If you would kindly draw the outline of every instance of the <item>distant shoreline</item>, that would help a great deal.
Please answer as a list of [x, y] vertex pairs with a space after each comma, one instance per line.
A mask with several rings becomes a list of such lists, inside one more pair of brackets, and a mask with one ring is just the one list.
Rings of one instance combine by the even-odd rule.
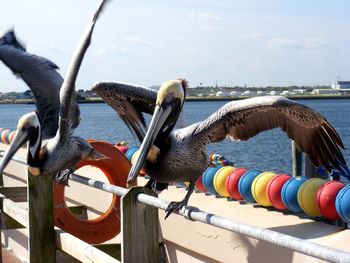
[[[337, 100], [350, 99], [350, 96], [338, 96], [318, 95], [303, 95], [299, 96], [287, 96], [285, 97], [294, 100], [324, 100], [335, 99]], [[187, 96], [186, 101], [204, 101], [202, 102], [211, 101], [230, 101], [246, 99], [251, 97], [247, 97], [239, 96], [241, 97], [236, 97], [230, 96], [232, 97], [188, 97]], [[35, 104], [35, 103], [34, 99], [8, 99], [4, 100], [0, 100], [0, 104]], [[103, 103], [105, 102], [101, 99], [90, 99], [86, 100], [78, 100], [79, 105], [80, 104], [91, 103]]]

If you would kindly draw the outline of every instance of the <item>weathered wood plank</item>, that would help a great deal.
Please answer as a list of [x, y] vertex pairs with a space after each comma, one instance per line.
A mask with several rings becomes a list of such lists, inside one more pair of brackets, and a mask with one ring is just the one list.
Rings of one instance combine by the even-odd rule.
[[[121, 263], [118, 260], [110, 256], [102, 251], [83, 241], [77, 238], [70, 234], [65, 232], [60, 229], [55, 229], [56, 239], [56, 246], [63, 251], [74, 257], [80, 261], [84, 263], [92, 263], [90, 262], [99, 263]], [[146, 261], [140, 261], [143, 262], [148, 262]]]
[[12, 200], [16, 202], [26, 202], [27, 200], [27, 187], [1, 187], [0, 190], [0, 194], [4, 195], [7, 198]]
[[129, 190], [127, 194], [122, 197], [122, 233], [123, 237], [122, 246], [122, 262], [147, 262], [151, 263], [156, 262], [160, 262], [159, 237], [159, 228], [158, 209], [154, 207], [137, 202], [136, 196], [140, 193], [146, 193], [150, 195], [156, 195], [153, 191], [140, 187], [134, 187]]
[[0, 194], [0, 198], [2, 206], [2, 211], [14, 219], [21, 224], [26, 227], [28, 227], [29, 223], [28, 216], [28, 209], [13, 201]]
[[55, 262], [55, 237], [53, 215], [53, 193], [52, 180], [51, 176], [32, 176], [28, 170], [28, 193], [29, 215], [29, 257], [31, 263], [42, 262], [48, 263]]

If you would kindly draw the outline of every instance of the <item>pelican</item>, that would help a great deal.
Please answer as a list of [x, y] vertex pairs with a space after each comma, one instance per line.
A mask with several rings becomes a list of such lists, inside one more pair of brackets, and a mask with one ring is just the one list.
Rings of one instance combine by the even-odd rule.
[[106, 1], [102, 1], [94, 15], [92, 21], [88, 26], [81, 39], [73, 55], [63, 82], [61, 77], [56, 70], [58, 67], [53, 63], [47, 59], [26, 53], [24, 48], [16, 39], [12, 31], [6, 34], [0, 41], [0, 58], [15, 74], [20, 76], [30, 87], [34, 93], [38, 110], [24, 115], [19, 119], [17, 127], [17, 133], [9, 149], [3, 159], [0, 165], [0, 175], [19, 147], [28, 141], [28, 149], [27, 162], [29, 171], [36, 176], [41, 175], [45, 176], [50, 174], [55, 175], [58, 182], [67, 183], [69, 173], [74, 165], [82, 159], [90, 159], [95, 160], [107, 158], [93, 149], [92, 146], [83, 139], [72, 135], [74, 128], [79, 124], [79, 109], [75, 101], [75, 81], [85, 53], [90, 43], [93, 29]]
[[[303, 105], [280, 96], [267, 96], [229, 102], [206, 119], [202, 121], [183, 128], [176, 128], [175, 124], [184, 104], [188, 82], [180, 79], [168, 81], [162, 85], [158, 91], [127, 84], [111, 82], [101, 82], [94, 85], [92, 91], [100, 95], [106, 103], [111, 106], [138, 137], [142, 143], [137, 161], [133, 164], [127, 179], [128, 184], [134, 182], [142, 166], [153, 182], [165, 184], [186, 181], [190, 182], [187, 193], [183, 200], [178, 202], [171, 202], [166, 210], [166, 218], [173, 212], [186, 206], [193, 191], [196, 179], [201, 176], [209, 164], [206, 148], [207, 144], [219, 142], [228, 137], [234, 140], [247, 140], [261, 132], [279, 127], [287, 134], [289, 138], [293, 139], [301, 150], [306, 153], [315, 166], [324, 166], [329, 172], [332, 166], [339, 167], [339, 163], [346, 164], [341, 151], [344, 147], [340, 137], [332, 126], [317, 112]], [[143, 113], [152, 115], [148, 131], [144, 120]], [[151, 183], [147, 183], [147, 187], [151, 187]]]

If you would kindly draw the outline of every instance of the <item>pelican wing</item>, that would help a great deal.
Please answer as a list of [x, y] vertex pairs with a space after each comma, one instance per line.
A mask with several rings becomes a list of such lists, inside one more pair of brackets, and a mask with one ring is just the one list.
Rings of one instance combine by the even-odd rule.
[[[0, 59], [16, 76], [21, 78], [29, 87], [35, 96], [36, 105], [41, 121], [43, 140], [54, 137], [58, 128], [58, 119], [60, 103], [59, 96], [60, 88], [63, 82], [63, 79], [57, 71], [59, 69], [57, 65], [48, 59], [28, 53], [23, 45], [17, 40], [13, 28], [0, 38]], [[75, 112], [79, 112], [78, 105], [74, 103], [72, 106]], [[73, 127], [77, 126], [79, 121], [77, 117], [73, 121]]]
[[300, 149], [307, 154], [310, 159], [315, 166], [324, 166], [329, 172], [332, 166], [339, 167], [339, 163], [345, 164], [344, 158], [341, 152], [340, 148], [344, 148], [343, 144], [339, 136], [333, 127], [328, 123], [326, 119], [312, 109], [282, 97], [276, 97], [261, 97], [232, 102], [228, 103], [202, 122], [195, 124], [191, 127], [192, 138], [207, 144], [223, 140], [228, 136], [234, 140], [247, 140], [261, 132], [275, 128], [280, 128], [287, 133], [288, 137], [294, 140]]
[[64, 136], [70, 134], [72, 125], [71, 120], [71, 114], [75, 113], [74, 117], [79, 119], [79, 112], [74, 112], [74, 109], [72, 109], [72, 104], [75, 103], [75, 84], [76, 80], [82, 61], [87, 50], [91, 42], [91, 38], [94, 28], [96, 22], [104, 7], [107, 0], [102, 0], [100, 4], [94, 14], [94, 16], [91, 22], [88, 26], [83, 34], [77, 47], [73, 55], [67, 70], [60, 92], [60, 103], [59, 124], [60, 134]]
[[99, 95], [107, 104], [113, 108], [126, 124], [134, 135], [142, 142], [146, 132], [146, 126], [143, 113], [153, 114], [155, 106], [157, 94], [156, 90], [141, 87], [128, 84], [112, 82], [99, 82], [92, 87], [92, 91]]

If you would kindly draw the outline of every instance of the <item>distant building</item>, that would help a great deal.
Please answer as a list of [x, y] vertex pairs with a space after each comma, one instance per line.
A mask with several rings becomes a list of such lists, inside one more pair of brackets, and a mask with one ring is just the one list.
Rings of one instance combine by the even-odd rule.
[[258, 90], [257, 93], [258, 96], [262, 96], [267, 94], [267, 91], [263, 90]]
[[334, 82], [333, 82], [331, 86], [332, 86], [332, 89], [350, 89], [350, 81], [336, 81]]
[[218, 91], [216, 94], [217, 97], [225, 97], [230, 96], [230, 93], [223, 91]]
[[339, 90], [335, 89], [313, 89], [311, 93], [311, 94], [316, 95], [340, 95], [340, 94]]
[[269, 95], [275, 96], [273, 95], [279, 95], [280, 93], [281, 92], [277, 90], [274, 90], [270, 91]]

